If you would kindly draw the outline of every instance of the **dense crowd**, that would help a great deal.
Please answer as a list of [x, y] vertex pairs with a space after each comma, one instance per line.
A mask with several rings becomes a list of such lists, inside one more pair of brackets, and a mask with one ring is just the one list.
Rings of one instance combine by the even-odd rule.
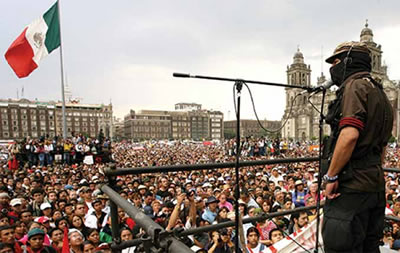
[[[142, 167], [185, 164], [230, 162], [235, 160], [236, 143], [232, 139], [219, 144], [184, 141], [150, 141], [138, 143], [128, 142], [112, 143], [105, 138], [91, 139], [78, 135], [66, 140], [60, 138], [29, 140], [6, 144], [1, 151], [8, 159], [1, 160], [0, 209], [0, 252], [111, 252], [110, 245], [112, 241], [109, 199], [99, 188], [108, 181], [103, 173], [107, 161], [114, 160], [118, 167]], [[233, 193], [235, 178], [234, 170], [230, 168], [187, 172], [174, 172], [163, 174], [130, 175], [118, 177], [115, 188], [120, 195], [169, 231], [177, 228], [188, 229], [233, 220], [235, 219]], [[272, 212], [278, 212], [304, 206], [315, 205], [318, 194], [317, 181], [318, 164], [314, 162], [258, 166], [241, 168], [239, 210], [244, 218]], [[314, 210], [243, 225], [244, 242], [251, 252], [260, 252], [311, 222], [317, 215]], [[312, 142], [299, 142], [258, 138], [243, 138], [242, 142], [241, 160], [252, 160], [317, 156], [319, 146]], [[189, 236], [184, 242], [196, 252], [234, 252], [234, 240], [238, 233], [230, 227], [221, 230]], [[400, 216], [400, 200], [398, 176], [394, 173], [385, 173], [387, 182], [387, 199], [388, 207], [394, 216]], [[145, 232], [137, 226], [135, 221], [127, 216], [123, 209], [118, 208], [120, 241], [138, 238]], [[386, 247], [400, 248], [400, 223], [386, 222], [383, 243]], [[398, 168], [399, 149], [392, 145], [387, 151], [385, 167]], [[131, 247], [122, 252], [137, 252], [139, 248]], [[324, 192], [319, 196], [324, 199]]]

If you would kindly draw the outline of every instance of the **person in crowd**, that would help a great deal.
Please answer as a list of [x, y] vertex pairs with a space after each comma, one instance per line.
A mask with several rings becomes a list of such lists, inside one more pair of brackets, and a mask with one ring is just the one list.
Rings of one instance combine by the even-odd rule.
[[96, 252], [96, 248], [92, 241], [84, 241], [82, 245], [83, 249], [83, 253], [94, 253]]
[[69, 247], [72, 253], [81, 253], [83, 252], [83, 248], [84, 236], [78, 229], [72, 228], [70, 228], [68, 233]]
[[55, 253], [57, 252], [53, 247], [45, 245], [44, 242], [45, 232], [42, 230], [38, 228], [34, 228], [28, 232], [28, 237], [27, 248], [28, 252], [39, 253]]
[[63, 245], [63, 236], [64, 234], [62, 230], [58, 228], [54, 228], [50, 230], [48, 234], [51, 240], [51, 245], [58, 253], [62, 251]]
[[266, 248], [267, 247], [258, 240], [260, 240], [260, 236], [259, 232], [256, 227], [250, 227], [247, 231], [246, 235], [247, 241], [247, 250], [251, 253], [262, 253]]
[[305, 197], [307, 193], [304, 187], [304, 184], [301, 180], [297, 180], [295, 183], [295, 189], [293, 193], [292, 194], [292, 202], [294, 203], [295, 207], [304, 207], [305, 205]]
[[89, 229], [89, 228], [85, 226], [83, 219], [81, 216], [74, 214], [71, 218], [70, 228], [72, 228], [76, 229], [80, 231], [84, 237], [84, 238], [88, 235]]
[[202, 217], [203, 219], [208, 221], [210, 224], [213, 223], [217, 215], [218, 200], [213, 196], [209, 196], [211, 197], [208, 197], [206, 203], [207, 207], [204, 211], [202, 215]]
[[283, 234], [281, 230], [277, 228], [272, 229], [269, 233], [269, 237], [271, 241], [272, 245], [278, 242], [284, 238]]
[[289, 234], [291, 234], [299, 230], [309, 223], [308, 213], [304, 211], [300, 212], [298, 212], [291, 215], [291, 223], [289, 227]]

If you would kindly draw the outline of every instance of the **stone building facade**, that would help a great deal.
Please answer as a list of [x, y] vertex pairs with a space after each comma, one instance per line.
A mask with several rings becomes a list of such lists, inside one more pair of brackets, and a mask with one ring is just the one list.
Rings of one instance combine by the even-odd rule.
[[[240, 120], [240, 136], [243, 137], [249, 137], [251, 136], [256, 137], [267, 136], [268, 134], [260, 127], [259, 123], [255, 120], [243, 119], [244, 120]], [[236, 120], [232, 120], [228, 121], [224, 121], [224, 132], [226, 137], [228, 138], [232, 138], [232, 136], [236, 136]], [[279, 121], [260, 120], [260, 122], [265, 129], [270, 130], [275, 130], [281, 127], [281, 122]]]
[[[0, 100], [0, 139], [11, 139], [18, 140], [29, 137], [34, 138], [38, 138], [42, 136], [47, 136], [51, 138], [55, 136], [62, 136], [63, 132], [62, 108], [62, 104], [58, 102], [48, 101], [31, 101], [27, 99], [14, 100], [9, 99], [7, 100]], [[93, 138], [98, 136], [101, 128], [106, 137], [112, 137], [112, 105], [84, 104], [70, 102], [66, 104], [66, 114], [67, 132], [68, 136], [81, 133]]]
[[140, 110], [136, 112], [132, 109], [129, 114], [124, 117], [124, 128], [125, 132], [124, 136], [128, 139], [138, 140], [153, 139], [173, 139], [214, 140], [218, 139], [219, 140], [223, 139], [223, 113], [218, 111], [205, 110], [199, 109], [202, 105], [192, 104], [179, 103], [175, 107], [177, 111]]
[[[288, 139], [302, 140], [317, 139], [319, 135], [319, 112], [314, 108], [321, 109], [322, 93], [319, 93], [309, 98], [307, 94], [297, 95], [303, 90], [292, 88], [286, 88], [286, 106], [282, 120], [282, 124], [285, 124], [281, 133], [282, 137]], [[360, 34], [360, 41], [366, 43], [371, 52], [372, 64], [372, 76], [383, 84], [384, 89], [394, 109], [394, 117], [393, 136], [399, 137], [399, 122], [398, 118], [399, 112], [399, 83], [394, 81], [390, 80], [387, 74], [387, 66], [382, 63], [382, 47], [373, 41], [373, 32], [366, 23]], [[310, 66], [305, 64], [304, 57], [298, 48], [293, 58], [293, 63], [287, 67], [287, 83], [293, 85], [299, 85], [309, 87], [311, 86], [311, 70]], [[324, 105], [324, 114], [326, 114], [328, 105], [336, 96], [334, 91], [328, 90], [326, 94]], [[326, 78], [322, 72], [316, 84], [320, 85], [326, 81]], [[328, 125], [324, 123], [323, 130], [325, 135], [330, 135], [330, 129]]]

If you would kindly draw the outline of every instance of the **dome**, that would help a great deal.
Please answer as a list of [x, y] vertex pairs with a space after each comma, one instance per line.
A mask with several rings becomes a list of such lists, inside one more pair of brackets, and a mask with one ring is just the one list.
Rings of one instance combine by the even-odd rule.
[[298, 47], [296, 54], [295, 52], [294, 58], [304, 58], [302, 53], [300, 51]]
[[297, 51], [294, 55], [293, 60], [294, 58], [294, 63], [304, 63], [304, 59], [303, 55], [300, 51], [298, 47], [297, 50]]
[[363, 42], [372, 42], [373, 40], [373, 32], [368, 26], [368, 21], [367, 19], [365, 26], [366, 27], [362, 29], [360, 36], [360, 41]]

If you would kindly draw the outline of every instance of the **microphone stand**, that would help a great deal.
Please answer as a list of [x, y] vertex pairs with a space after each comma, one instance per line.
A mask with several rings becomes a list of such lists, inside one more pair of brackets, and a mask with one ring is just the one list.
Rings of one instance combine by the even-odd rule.
[[[173, 73], [173, 77], [184, 78], [192, 78], [212, 80], [234, 82], [237, 92], [237, 101], [236, 116], [237, 120], [236, 127], [236, 138], [235, 175], [236, 179], [235, 186], [235, 227], [236, 231], [235, 244], [235, 249], [236, 253], [240, 253], [239, 234], [239, 203], [238, 203], [240, 196], [239, 164], [240, 158], [240, 113], [241, 91], [242, 87], [244, 83], [249, 83], [263, 85], [302, 89], [311, 92], [314, 90], [313, 88], [296, 85], [292, 85], [275, 83], [250, 80], [218, 77], [205, 76], [199, 75], [193, 75], [181, 73]], [[321, 141], [321, 135], [322, 133], [320, 128], [320, 143]], [[319, 161], [321, 162], [321, 151]], [[317, 208], [317, 213], [319, 210]], [[320, 122], [320, 126], [322, 126]], [[318, 226], [317, 231], [318, 233]], [[317, 243], [318, 246], [318, 240]]]
[[321, 172], [322, 158], [322, 147], [323, 129], [323, 125], [325, 117], [323, 114], [324, 105], [326, 94], [326, 90], [324, 87], [322, 90], [322, 96], [320, 113], [319, 126], [319, 162], [318, 181], [318, 185], [317, 194], [318, 192], [317, 198], [316, 211], [317, 215], [316, 234], [316, 245], [314, 251], [316, 253], [318, 253], [319, 241], [320, 220], [321, 197], [321, 192], [322, 176]]

